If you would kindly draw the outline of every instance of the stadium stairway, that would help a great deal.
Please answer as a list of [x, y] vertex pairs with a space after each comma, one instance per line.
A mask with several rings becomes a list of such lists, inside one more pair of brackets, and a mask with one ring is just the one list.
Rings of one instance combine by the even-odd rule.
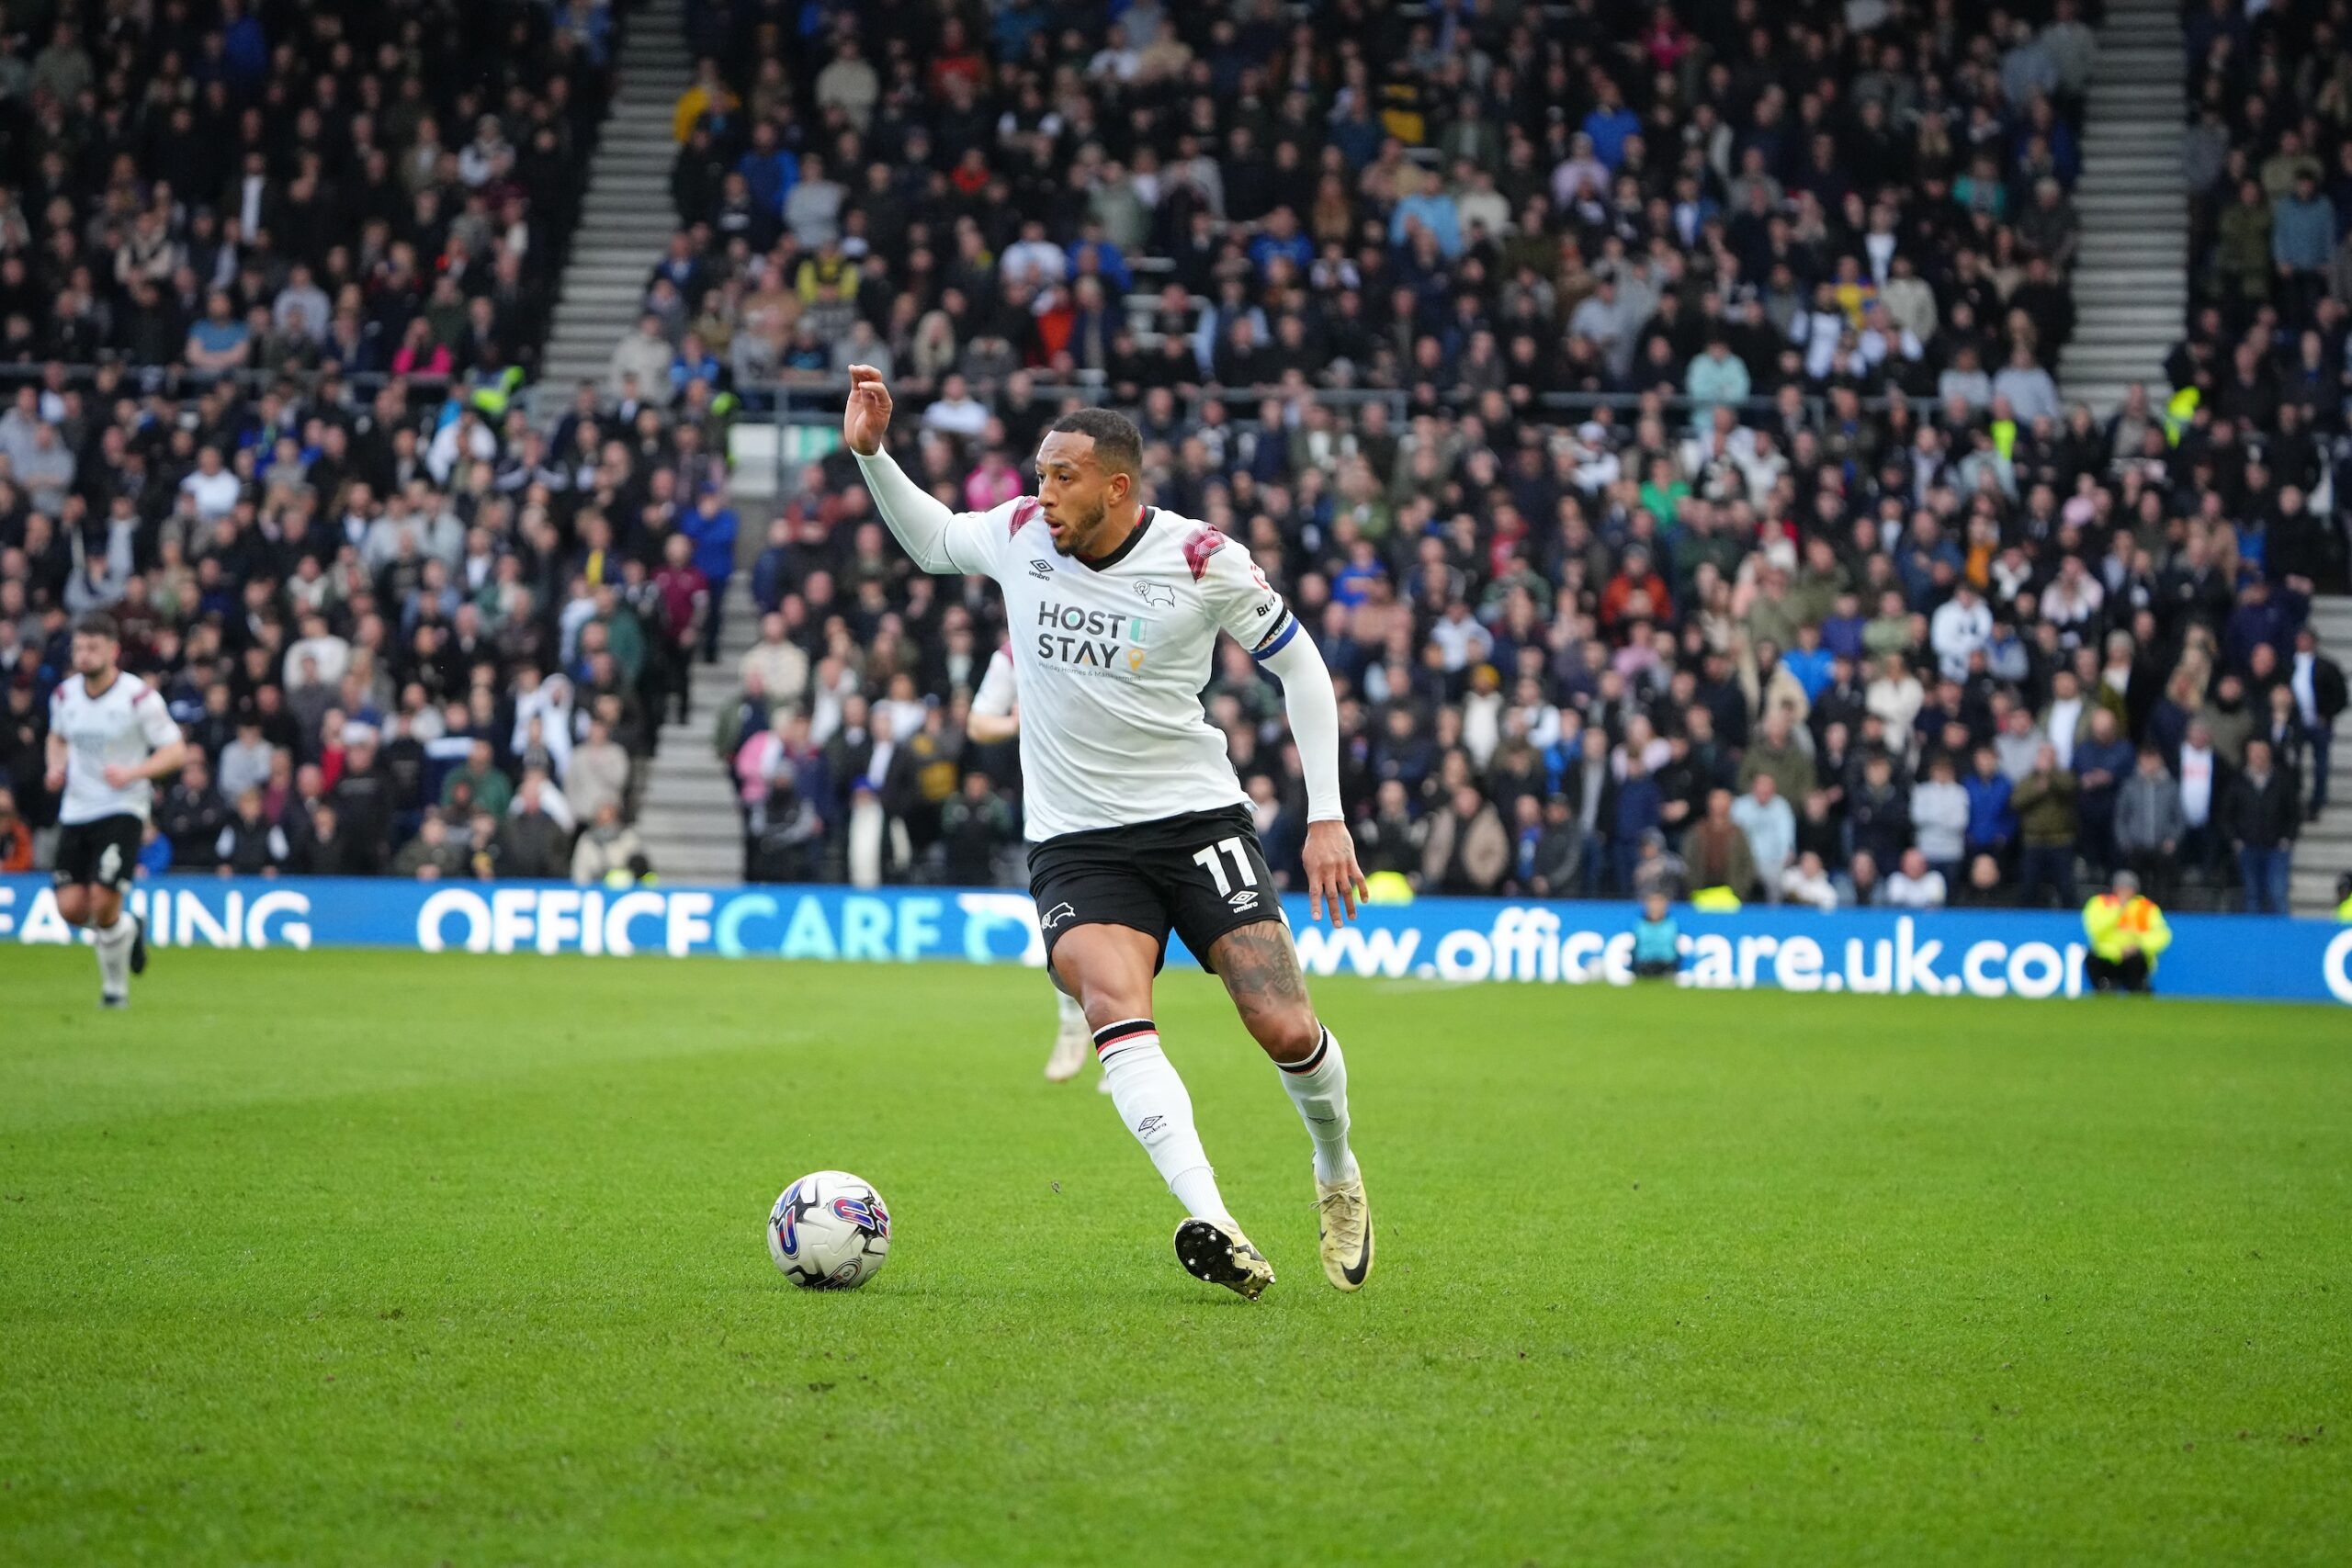
[[580, 229], [561, 281], [541, 380], [552, 388], [566, 389], [582, 378], [603, 379], [615, 345], [635, 319], [649, 276], [676, 228], [668, 181], [677, 149], [672, 128], [674, 105], [693, 81], [685, 30], [684, 0], [649, 0], [633, 16], [617, 60], [618, 90], [591, 170]]
[[2188, 297], [2188, 216], [2182, 162], [2185, 118], [2185, 49], [2177, 0], [2109, 0], [2105, 23], [2097, 30], [2098, 52], [2087, 107], [2082, 173], [2074, 197], [2082, 229], [2072, 284], [2078, 312], [2075, 335], [2063, 353], [2059, 374], [2065, 398], [2086, 402], [2102, 417], [2120, 402], [2131, 382], [2148, 383], [2153, 400], [2162, 402], [2164, 357], [2184, 332]]
[[[2296, 915], [2329, 916], [2337, 903], [2335, 888], [2338, 876], [2352, 869], [2352, 713], [2337, 723], [2331, 755], [2330, 802], [2319, 819], [2306, 825], [2292, 858], [2290, 908]], [[2323, 651], [2341, 663], [2352, 655], [2352, 596], [2323, 596], [2313, 600], [2311, 621], [2320, 638]]]
[[733, 702], [741, 691], [738, 669], [742, 654], [756, 641], [758, 615], [750, 598], [748, 571], [739, 571], [729, 581], [718, 661], [695, 665], [691, 675], [692, 715], [680, 722], [673, 706], [660, 730], [657, 750], [639, 782], [637, 827], [653, 868], [665, 881], [736, 883], [743, 874], [742, 823], [729, 766], [716, 760], [712, 741], [721, 707]]

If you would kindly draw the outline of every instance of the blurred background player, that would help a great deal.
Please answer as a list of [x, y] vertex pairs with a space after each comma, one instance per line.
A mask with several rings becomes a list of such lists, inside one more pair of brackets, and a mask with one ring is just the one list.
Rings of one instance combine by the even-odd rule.
[[1053, 422], [1035, 451], [1038, 493], [960, 514], [926, 492], [883, 449], [893, 401], [878, 370], [854, 364], [842, 432], [883, 518], [917, 566], [932, 573], [988, 576], [998, 583], [1022, 650], [1021, 695], [1032, 719], [1020, 732], [1033, 893], [1057, 984], [1080, 996], [1116, 1109], [1187, 1213], [1173, 1236], [1179, 1262], [1193, 1276], [1255, 1300], [1275, 1273], [1227, 1210], [1196, 1128], [1189, 1092], [1163, 1051], [1150, 1009], [1170, 932], [1225, 985], [1244, 1023], [1275, 1066], [1312, 1142], [1323, 1269], [1336, 1289], [1358, 1290], [1373, 1266], [1374, 1232], [1349, 1130], [1344, 1057], [1312, 1007], [1247, 795], [1200, 700], [1222, 631], [1279, 682], [1306, 779], [1308, 827], [1300, 859], [1312, 910], [1351, 919], [1364, 883], [1340, 803], [1338, 701], [1320, 652], [1247, 550], [1207, 525], [1140, 502], [1141, 435], [1131, 420], [1107, 409], [1080, 409]]
[[[1016, 673], [1009, 649], [1000, 648], [992, 656], [970, 705], [967, 726], [967, 738], [978, 744], [997, 743], [1017, 737], [1020, 727]], [[1059, 1017], [1057, 1032], [1044, 1074], [1052, 1082], [1067, 1081], [1078, 1075], [1091, 1053], [1092, 1039], [1084, 1010], [1076, 996], [1055, 987]], [[1100, 1092], [1110, 1093], [1108, 1076], [1097, 1080]]]
[[186, 748], [161, 694], [142, 680], [119, 670], [119, 630], [113, 617], [94, 612], [77, 622], [70, 643], [74, 673], [53, 689], [47, 753], [47, 788], [62, 795], [54, 875], [59, 912], [67, 922], [94, 931], [104, 1008], [126, 1007], [130, 977], [146, 967], [143, 923], [124, 909], [124, 897], [131, 885], [152, 807], [153, 781], [179, 772]]

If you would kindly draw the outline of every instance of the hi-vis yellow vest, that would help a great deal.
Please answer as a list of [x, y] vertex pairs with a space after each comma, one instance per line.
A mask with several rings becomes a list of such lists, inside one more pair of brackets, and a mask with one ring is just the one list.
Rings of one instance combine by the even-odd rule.
[[2120, 961], [2134, 947], [2146, 955], [2152, 967], [2172, 940], [2168, 925], [2160, 908], [2146, 897], [2135, 895], [2126, 901], [2108, 893], [2094, 897], [2085, 907], [2083, 917], [2086, 934], [2094, 954], [2109, 962]]
[[2201, 400], [2199, 389], [2193, 383], [2175, 391], [2165, 404], [2163, 419], [2168, 445], [2177, 446], [2183, 433], [2189, 427]]

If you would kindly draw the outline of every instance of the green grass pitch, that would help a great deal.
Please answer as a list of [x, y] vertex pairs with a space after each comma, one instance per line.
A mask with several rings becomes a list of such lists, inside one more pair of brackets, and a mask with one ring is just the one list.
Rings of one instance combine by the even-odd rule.
[[[1385, 1562], [2344, 1562], [2352, 1553], [2352, 1030], [2340, 1011], [2135, 1002], [2041, 1004], [1323, 980], [1317, 1000], [1349, 1050], [1357, 1135], [1382, 1239], [1373, 1284], [1343, 1298], [1319, 1277], [1305, 1134], [1212, 980], [1168, 976], [1158, 1010], [1230, 1201], [1282, 1275], [1255, 1307], [1183, 1277], [1169, 1252], [1174, 1206], [1092, 1084], [1041, 1081], [1052, 1008], [1038, 975], [1012, 970], [335, 953], [162, 952], [126, 1016], [100, 1015], [87, 953], [0, 949], [0, 1563]], [[895, 1210], [892, 1260], [874, 1288], [837, 1296], [794, 1292], [767, 1260], [762, 1221], [791, 1177], [828, 1166], [869, 1177]]]

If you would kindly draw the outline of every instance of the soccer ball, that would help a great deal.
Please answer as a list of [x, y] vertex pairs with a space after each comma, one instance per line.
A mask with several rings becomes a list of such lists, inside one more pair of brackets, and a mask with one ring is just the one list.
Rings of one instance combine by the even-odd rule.
[[882, 1197], [871, 1185], [852, 1173], [824, 1169], [803, 1177], [787, 1188], [775, 1204], [768, 1222], [767, 1239], [772, 1258], [789, 1280], [804, 1289], [852, 1289], [863, 1285], [880, 1270], [888, 1258], [891, 1231], [890, 1216]]

